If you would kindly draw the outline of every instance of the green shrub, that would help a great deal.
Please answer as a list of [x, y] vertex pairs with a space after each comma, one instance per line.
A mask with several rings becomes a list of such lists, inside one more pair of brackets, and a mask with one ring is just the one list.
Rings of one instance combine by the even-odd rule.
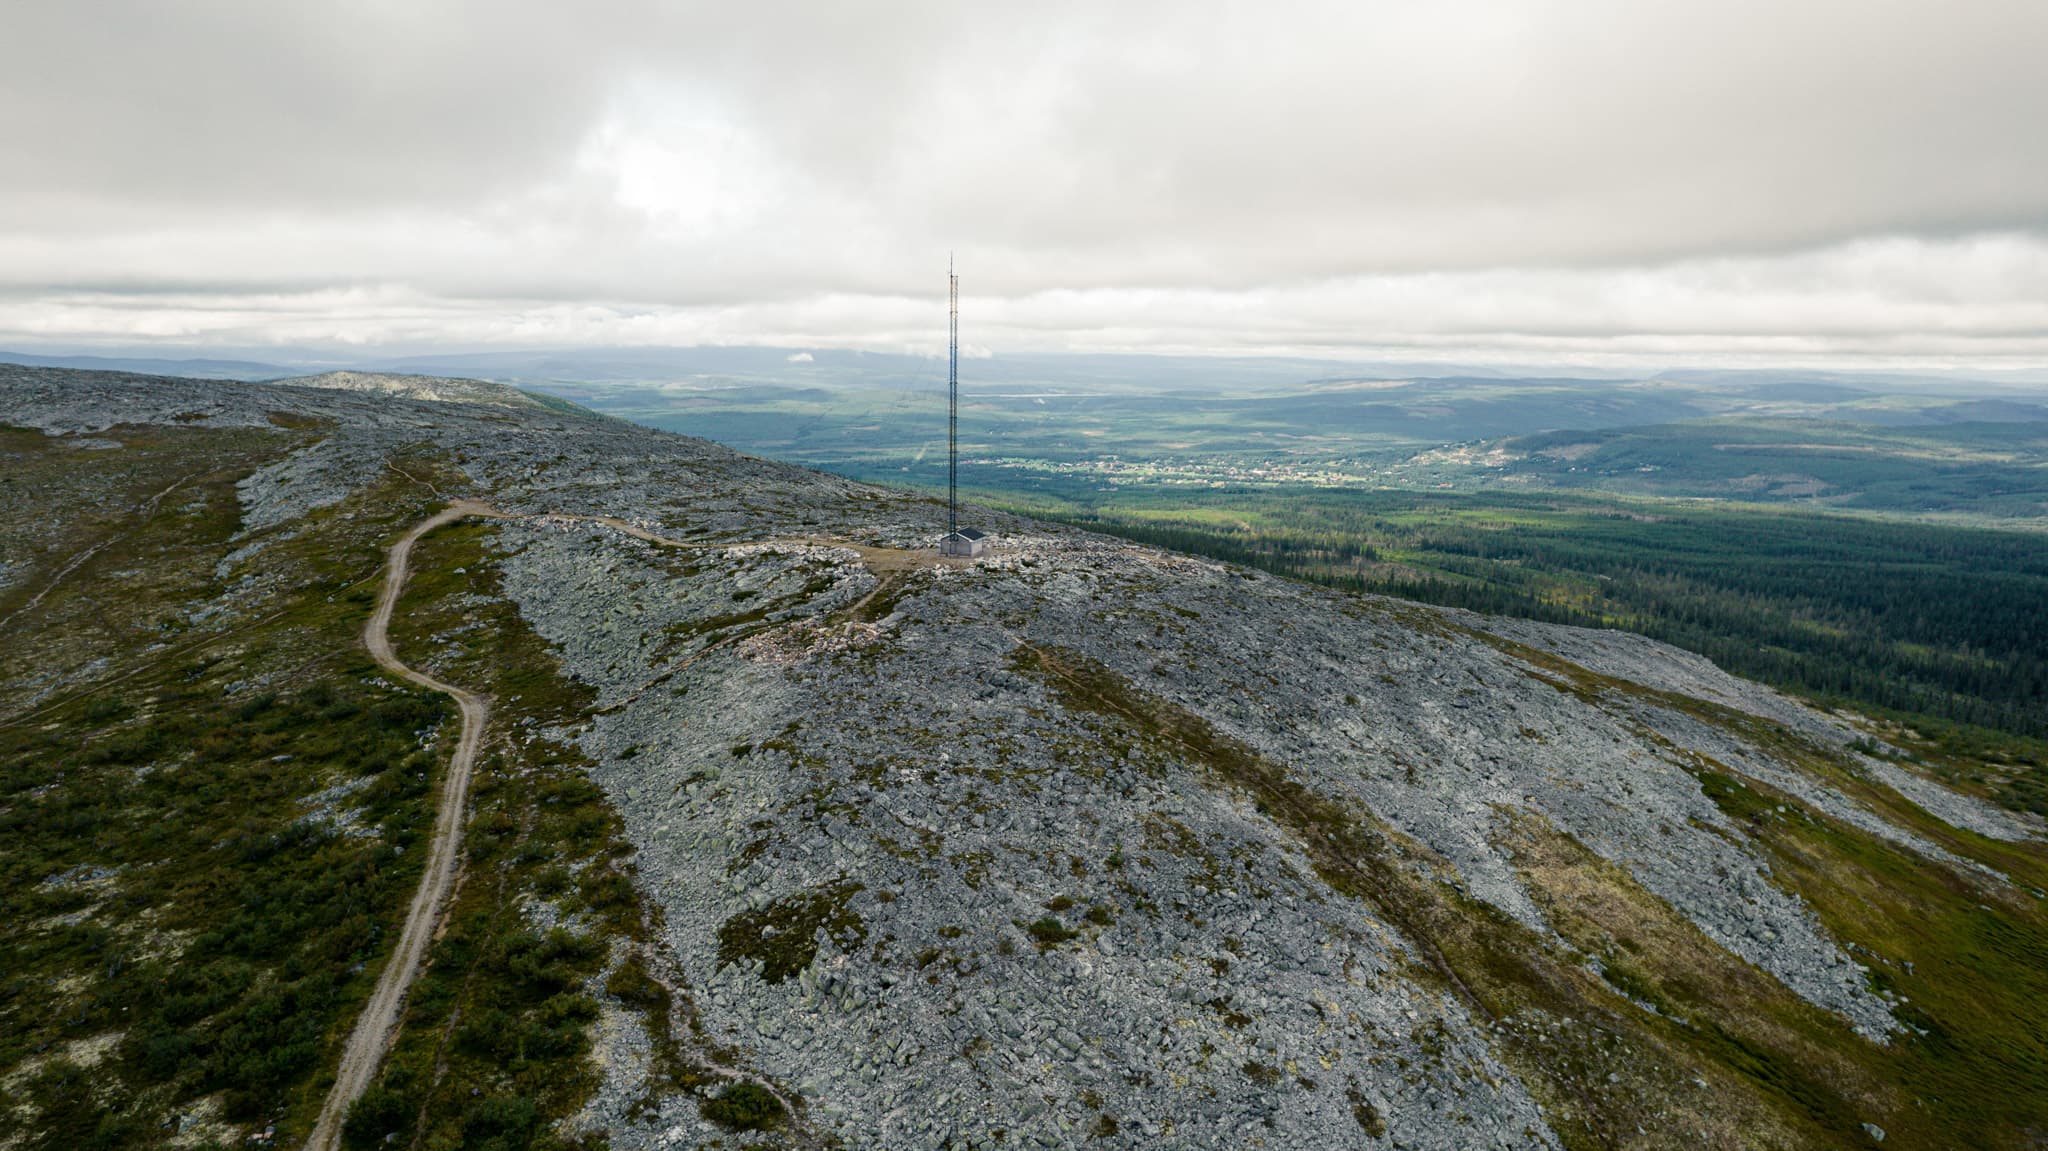
[[83, 708], [82, 717], [88, 723], [100, 724], [109, 723], [133, 715], [133, 708], [117, 697], [95, 697]]
[[853, 882], [844, 882], [790, 894], [761, 908], [733, 915], [719, 930], [719, 958], [722, 965], [749, 958], [762, 963], [761, 977], [768, 983], [781, 983], [809, 966], [818, 951], [817, 933], [822, 930], [843, 950], [851, 950], [866, 939], [866, 925], [847, 904], [864, 886]]
[[514, 1096], [491, 1096], [467, 1108], [462, 1121], [462, 1147], [469, 1151], [521, 1151], [531, 1145], [538, 1125], [538, 1111], [530, 1099]]
[[622, 1002], [646, 1009], [666, 1006], [668, 997], [663, 987], [650, 976], [640, 956], [636, 954], [623, 961], [607, 980], [605, 990]]
[[554, 866], [541, 871], [535, 878], [533, 888], [539, 894], [551, 897], [560, 895], [569, 890], [574, 880], [567, 868]]
[[599, 910], [630, 905], [635, 901], [636, 892], [629, 877], [617, 871], [592, 869], [585, 877], [581, 889], [582, 898], [588, 907]]
[[716, 1096], [700, 1103], [700, 1113], [708, 1120], [732, 1131], [765, 1130], [778, 1126], [785, 1114], [782, 1104], [771, 1092], [751, 1082], [737, 1082], [729, 1085]]
[[1079, 933], [1067, 928], [1056, 918], [1047, 916], [1033, 922], [1026, 927], [1027, 932], [1031, 935], [1041, 950], [1052, 948], [1077, 937]]
[[418, 1105], [408, 1094], [383, 1083], [371, 1085], [350, 1107], [343, 1125], [342, 1136], [345, 1147], [366, 1150], [383, 1146], [387, 1134], [403, 1131], [417, 1114]]

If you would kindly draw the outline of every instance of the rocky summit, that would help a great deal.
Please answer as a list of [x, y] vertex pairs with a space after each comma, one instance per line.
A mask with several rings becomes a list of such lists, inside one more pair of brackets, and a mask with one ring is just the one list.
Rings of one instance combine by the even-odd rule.
[[[1349, 595], [975, 508], [994, 545], [976, 560], [941, 559], [942, 505], [605, 418], [492, 384], [342, 374], [262, 385], [0, 367], [0, 414], [17, 459], [53, 451], [111, 469], [124, 453], [234, 451], [203, 465], [233, 471], [233, 513], [162, 650], [257, 626], [315, 586], [285, 559], [350, 518], [382, 543], [451, 500], [473, 501], [460, 560], [437, 565], [433, 534], [413, 561], [420, 594], [464, 569], [445, 613], [401, 607], [391, 626], [401, 654], [440, 679], [491, 693], [501, 795], [540, 795], [527, 772], [562, 763], [600, 789], [618, 848], [574, 861], [533, 849], [537, 880], [505, 897], [524, 930], [595, 956], [566, 987], [594, 1008], [571, 1020], [575, 1088], [525, 1136], [617, 1146], [1478, 1148], [2048, 1146], [2048, 1109], [2039, 1098], [2048, 830], [1950, 781], [1908, 731], [1800, 702], [1647, 639]], [[40, 630], [34, 659], [12, 639], [1, 703], [12, 718], [82, 700], [123, 669], [98, 642], [67, 643], [45, 592], [80, 549], [64, 526], [90, 517], [89, 470], [65, 467], [11, 484], [10, 551], [1, 606]], [[346, 988], [277, 1118], [234, 1120], [206, 1081], [165, 1078], [163, 1115], [201, 1115], [221, 1139], [304, 1121], [350, 1023]], [[536, 641], [541, 667], [520, 684], [476, 682], [497, 606]], [[346, 781], [308, 777], [302, 815], [342, 840], [392, 834], [353, 816]], [[295, 690], [288, 662], [239, 669], [214, 694], [236, 701]], [[583, 876], [624, 875], [642, 935], [611, 929]], [[488, 817], [472, 812], [462, 900], [491, 883]], [[425, 1099], [423, 1086], [387, 1075], [375, 1098]], [[353, 611], [340, 574], [317, 601]], [[407, 1018], [398, 1049], [433, 1027]], [[550, 691], [574, 705], [522, 711]], [[181, 762], [170, 747], [127, 766]]]

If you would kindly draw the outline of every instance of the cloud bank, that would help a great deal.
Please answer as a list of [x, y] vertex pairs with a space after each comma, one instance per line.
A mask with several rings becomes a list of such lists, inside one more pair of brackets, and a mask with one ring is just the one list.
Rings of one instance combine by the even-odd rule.
[[440, 346], [706, 342], [924, 349], [943, 337], [943, 261], [957, 253], [973, 339], [996, 349], [1423, 351], [1546, 358], [1790, 359], [2039, 365], [2048, 358], [2048, 138], [2034, 122], [2047, 101], [2048, 6], [2025, 2], [1462, 0], [1257, 6], [1225, 0], [1099, 5], [539, 3], [133, 3], [15, 6], [0, 105], [11, 170], [0, 186], [0, 342]]

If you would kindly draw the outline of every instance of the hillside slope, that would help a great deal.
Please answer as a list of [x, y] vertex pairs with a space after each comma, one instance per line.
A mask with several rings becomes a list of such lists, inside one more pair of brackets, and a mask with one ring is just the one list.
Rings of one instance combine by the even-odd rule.
[[[135, 1126], [113, 1143], [303, 1132], [398, 913], [401, 875], [332, 958], [351, 967], [303, 1018], [303, 1057], [242, 1096], [149, 1045], [185, 1034], [203, 1049], [224, 1006], [139, 1025], [110, 945], [172, 985], [213, 946], [198, 885], [164, 886], [162, 854], [111, 833], [169, 778], [212, 762], [204, 741], [142, 740], [171, 698], [231, 710], [313, 689], [398, 691], [358, 663], [298, 670], [360, 626], [377, 547], [458, 496], [499, 512], [426, 537], [392, 636], [412, 665], [495, 698], [495, 760], [479, 779], [468, 878], [383, 1083], [364, 1099], [352, 1139], [606, 1136], [614, 1147], [791, 1146], [1738, 1147], [2035, 1147], [2048, 1140], [2048, 846], [2040, 823], [1945, 786], [1907, 749], [1650, 641], [1339, 594], [1036, 523], [979, 516], [1000, 542], [983, 561], [944, 565], [931, 552], [942, 517], [929, 502], [470, 384], [237, 384], [6, 367], [0, 386], [11, 500], [0, 589], [9, 826], [47, 826], [82, 780], [106, 780], [97, 830], [6, 847], [5, 896], [37, 925], [6, 962], [15, 987], [48, 977], [60, 1004], [10, 990], [2, 1071], [29, 1102], [1, 1122], [31, 1144], [92, 1091], [63, 1068], [119, 1075]], [[418, 833], [362, 817], [349, 781], [251, 747], [219, 771], [272, 762], [277, 828], [318, 825], [298, 851], [368, 851]], [[530, 1002], [477, 989], [535, 983], [502, 940], [528, 937], [554, 973]], [[268, 951], [236, 959], [259, 982], [322, 960]], [[198, 475], [219, 495], [182, 528], [161, 519], [188, 502]], [[282, 850], [221, 865], [250, 882]], [[446, 717], [412, 748], [446, 757]]]

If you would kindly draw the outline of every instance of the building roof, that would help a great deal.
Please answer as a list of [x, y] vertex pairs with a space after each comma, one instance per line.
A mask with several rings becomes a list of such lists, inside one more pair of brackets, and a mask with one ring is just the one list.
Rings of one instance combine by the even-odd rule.
[[946, 538], [959, 538], [969, 540], [977, 540], [986, 538], [987, 533], [971, 527], [959, 529], [949, 534]]

